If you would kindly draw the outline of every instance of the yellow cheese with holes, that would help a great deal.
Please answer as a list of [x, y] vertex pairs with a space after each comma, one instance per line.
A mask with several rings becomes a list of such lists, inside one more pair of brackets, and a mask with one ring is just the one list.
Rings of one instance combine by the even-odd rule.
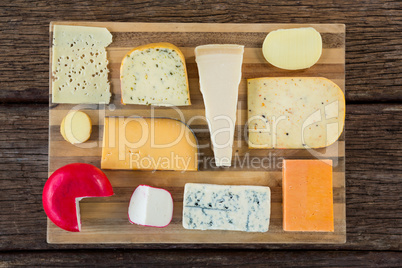
[[111, 98], [110, 85], [108, 79], [108, 75], [109, 71], [107, 67], [108, 63], [105, 47], [109, 45], [112, 41], [112, 36], [106, 28], [96, 27], [70, 26], [64, 25], [55, 25], [53, 33], [52, 60], [52, 103], [69, 103], [73, 104], [80, 103], [109, 103]]
[[154, 43], [137, 47], [126, 54], [122, 61], [120, 72], [122, 99], [122, 104], [136, 104], [166, 106], [185, 106], [191, 104], [190, 99], [187, 73], [184, 55], [179, 48], [169, 43]]
[[308, 68], [314, 65], [320, 58], [322, 51], [322, 39], [320, 33], [313, 28], [309, 27], [308, 28], [282, 29], [270, 32], [265, 39], [262, 48], [265, 59], [273, 65], [279, 68], [290, 70], [296, 70]]
[[195, 135], [187, 125], [177, 120], [165, 118], [117, 117], [106, 117], [104, 122], [103, 143], [101, 165], [102, 169], [152, 170], [196, 171], [198, 166], [198, 158], [197, 141]]
[[92, 129], [92, 125], [90, 117], [86, 113], [79, 111], [75, 111], [67, 114], [63, 119], [60, 128], [60, 132], [64, 139], [72, 144], [78, 144], [87, 141], [90, 137]]
[[275, 148], [288, 149], [319, 148], [329, 146], [337, 140], [343, 131], [345, 116], [345, 98], [342, 90], [333, 82], [325, 78], [315, 77], [311, 78], [301, 77], [287, 77], [285, 78], [264, 78], [248, 79], [248, 116], [249, 148]]

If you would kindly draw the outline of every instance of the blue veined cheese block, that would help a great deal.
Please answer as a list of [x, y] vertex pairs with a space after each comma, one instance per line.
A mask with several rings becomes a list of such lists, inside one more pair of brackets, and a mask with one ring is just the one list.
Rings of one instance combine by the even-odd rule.
[[269, 227], [270, 213], [270, 202], [271, 196], [269, 187], [257, 186], [240, 186], [218, 185], [207, 184], [187, 183], [184, 190], [183, 207], [183, 227], [187, 229], [212, 230], [227, 230], [253, 232], [267, 232]]

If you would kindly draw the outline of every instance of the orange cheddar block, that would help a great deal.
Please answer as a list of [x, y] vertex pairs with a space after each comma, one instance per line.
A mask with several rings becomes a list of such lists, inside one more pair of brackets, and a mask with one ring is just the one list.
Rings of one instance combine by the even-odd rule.
[[142, 170], [165, 170], [188, 171], [196, 171], [198, 168], [198, 149], [196, 137], [190, 128], [182, 122], [174, 119], [164, 118], [118, 117], [105, 117], [104, 125], [101, 167], [103, 169]]
[[332, 160], [284, 160], [283, 163], [283, 227], [285, 231], [302, 231], [325, 232], [334, 232], [333, 201], [332, 170]]

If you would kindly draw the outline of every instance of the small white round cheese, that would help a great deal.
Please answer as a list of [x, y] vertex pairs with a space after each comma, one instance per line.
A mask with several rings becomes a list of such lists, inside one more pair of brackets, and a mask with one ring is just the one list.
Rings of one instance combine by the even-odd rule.
[[130, 200], [128, 213], [129, 221], [136, 224], [141, 225], [155, 227], [166, 227], [171, 222], [173, 215], [173, 200], [171, 194], [167, 190], [159, 188], [155, 188], [150, 186], [144, 185], [140, 185], [134, 191]]

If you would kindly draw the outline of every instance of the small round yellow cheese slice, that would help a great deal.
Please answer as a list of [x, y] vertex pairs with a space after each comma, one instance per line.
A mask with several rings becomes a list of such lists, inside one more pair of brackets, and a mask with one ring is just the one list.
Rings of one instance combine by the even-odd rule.
[[72, 144], [78, 144], [87, 141], [90, 137], [92, 129], [92, 125], [91, 121], [89, 117], [86, 113], [79, 111], [75, 111], [67, 114], [63, 119], [60, 128], [60, 132], [64, 139]]
[[307, 28], [283, 29], [270, 32], [265, 39], [262, 48], [263, 54], [266, 60], [273, 65], [279, 68], [289, 70], [296, 70], [308, 68], [314, 65], [320, 58], [322, 51], [322, 39], [320, 33], [313, 28]]

